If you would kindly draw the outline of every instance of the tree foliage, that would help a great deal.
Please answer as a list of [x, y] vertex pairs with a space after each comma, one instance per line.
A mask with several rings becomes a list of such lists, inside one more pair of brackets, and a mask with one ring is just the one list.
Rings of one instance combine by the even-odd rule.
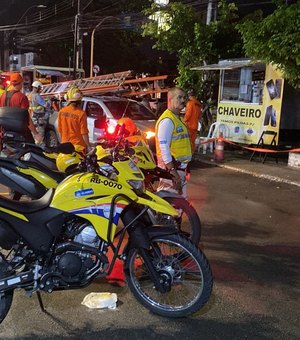
[[237, 26], [239, 31], [242, 35], [246, 54], [252, 58], [263, 61], [267, 63], [275, 63], [283, 72], [284, 76], [290, 83], [296, 87], [300, 87], [300, 0], [296, 3], [291, 5], [281, 5], [270, 15], [263, 19], [261, 12], [257, 12], [250, 18], [248, 18]]
[[205, 100], [211, 95], [211, 88], [215, 83], [215, 75], [211, 73], [204, 74], [203, 72], [195, 71], [191, 71], [191, 67], [203, 65], [207, 63], [215, 63], [221, 58], [241, 57], [242, 43], [239, 33], [235, 30], [235, 26], [238, 21], [237, 9], [234, 4], [229, 4], [224, 0], [220, 0], [218, 7], [218, 19], [212, 22], [208, 25], [200, 18], [192, 7], [178, 2], [172, 3], [164, 9], [159, 8], [157, 5], [153, 4], [150, 9], [146, 10], [146, 14], [152, 15], [157, 11], [165, 20], [164, 24], [158, 25], [157, 19], [143, 24], [143, 35], [151, 37], [155, 42], [153, 48], [164, 50], [177, 55], [178, 59], [178, 70], [179, 76], [177, 80], [178, 85], [186, 89], [193, 88], [197, 91], [199, 97]]

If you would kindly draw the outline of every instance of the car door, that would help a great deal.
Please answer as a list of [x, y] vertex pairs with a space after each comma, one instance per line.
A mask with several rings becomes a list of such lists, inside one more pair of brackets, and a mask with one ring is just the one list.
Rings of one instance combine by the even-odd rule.
[[95, 100], [89, 99], [83, 101], [83, 108], [87, 115], [87, 119], [89, 132], [89, 138], [90, 142], [95, 143], [98, 139], [103, 137], [107, 126], [106, 121], [106, 115], [100, 103]]

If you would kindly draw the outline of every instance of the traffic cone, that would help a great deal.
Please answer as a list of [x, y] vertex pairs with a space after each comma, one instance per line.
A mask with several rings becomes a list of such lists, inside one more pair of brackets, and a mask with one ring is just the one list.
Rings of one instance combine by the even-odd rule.
[[221, 133], [220, 131], [219, 138], [217, 138], [214, 153], [214, 161], [217, 162], [223, 162], [224, 160], [224, 144], [222, 131]]

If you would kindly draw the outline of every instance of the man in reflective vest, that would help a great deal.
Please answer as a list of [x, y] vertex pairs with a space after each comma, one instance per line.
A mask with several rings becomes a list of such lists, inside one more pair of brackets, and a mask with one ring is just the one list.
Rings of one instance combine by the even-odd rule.
[[38, 81], [34, 81], [32, 84], [32, 91], [29, 96], [30, 106], [30, 111], [32, 119], [33, 122], [39, 134], [42, 138], [44, 140], [46, 126], [47, 124], [47, 120], [48, 116], [46, 114], [46, 110], [48, 107], [48, 105], [45, 100], [41, 97], [40, 92], [42, 88], [42, 83]]
[[168, 95], [168, 107], [159, 118], [156, 124], [156, 146], [158, 166], [168, 169], [173, 176], [173, 181], [161, 179], [159, 185], [158, 190], [166, 190], [176, 192], [183, 195], [183, 197], [187, 198], [186, 177], [187, 166], [192, 158], [192, 149], [187, 127], [181, 116], [181, 112], [185, 106], [186, 100], [186, 94], [181, 88], [176, 87], [169, 90]]

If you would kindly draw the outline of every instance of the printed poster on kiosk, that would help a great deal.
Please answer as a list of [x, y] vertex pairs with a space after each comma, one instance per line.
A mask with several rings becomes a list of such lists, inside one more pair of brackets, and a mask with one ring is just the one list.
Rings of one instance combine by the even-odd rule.
[[[264, 70], [258, 70], [253, 66], [238, 70], [232, 70], [223, 72], [221, 79], [221, 83], [217, 115], [217, 122], [222, 123], [226, 125], [226, 137], [230, 140], [234, 142], [246, 144], [257, 144], [264, 130], [265, 131], [277, 131], [276, 143], [277, 145], [280, 120], [283, 86], [283, 80], [281, 72], [271, 65], [266, 65]], [[264, 144], [271, 144], [271, 136], [264, 138]], [[232, 79], [234, 74], [236, 77], [236, 87], [234, 87]], [[226, 83], [226, 79], [231, 81]]]

